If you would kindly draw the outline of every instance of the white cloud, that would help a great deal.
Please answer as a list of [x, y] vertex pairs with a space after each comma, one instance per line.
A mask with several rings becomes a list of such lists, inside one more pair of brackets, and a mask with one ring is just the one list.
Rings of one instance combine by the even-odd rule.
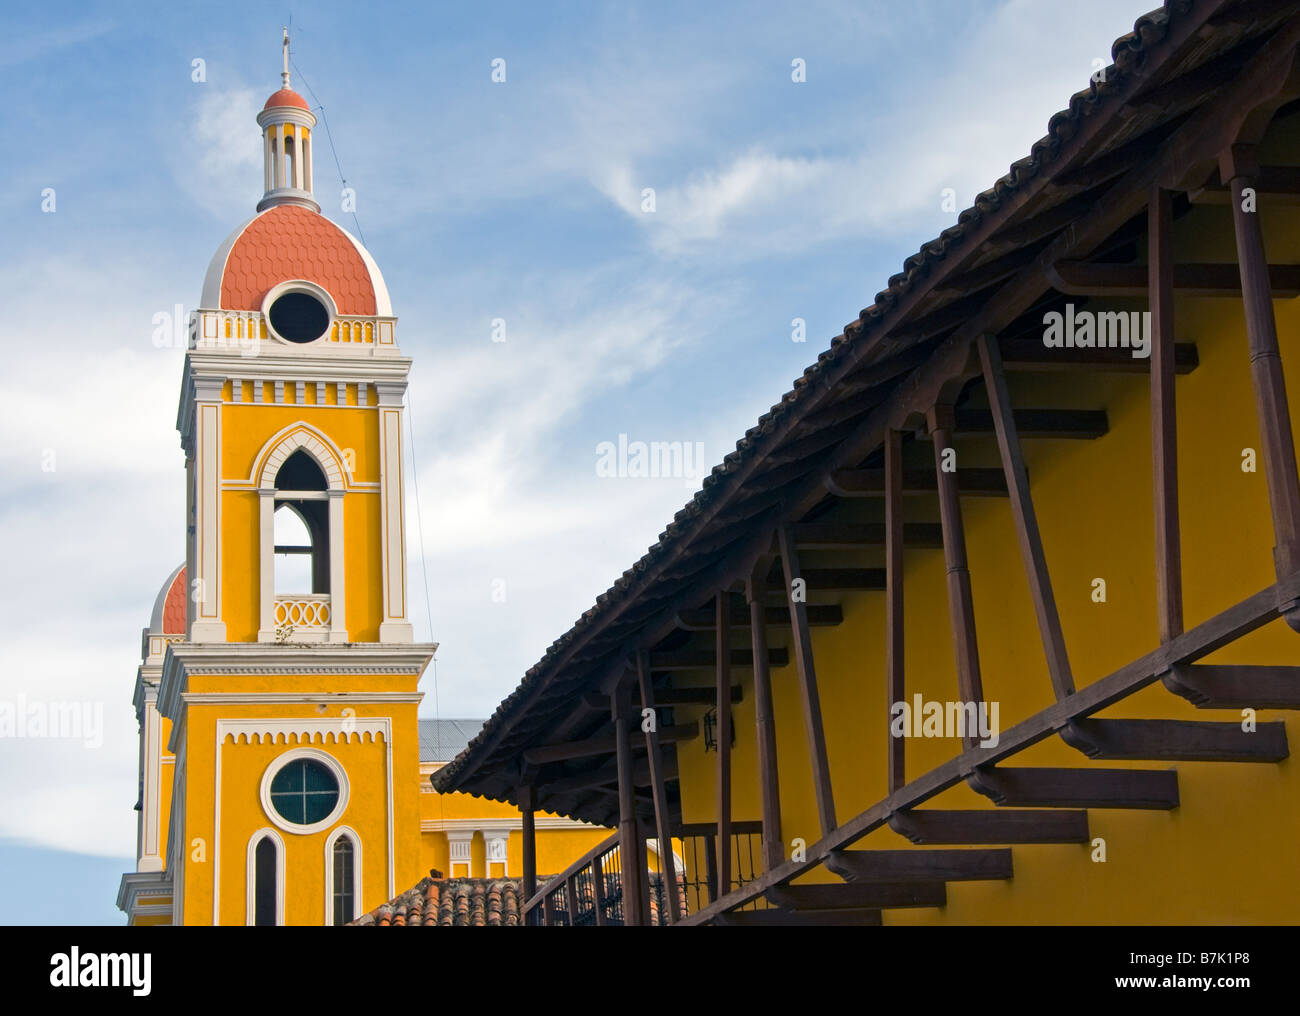
[[206, 83], [199, 91], [189, 121], [187, 143], [167, 146], [173, 174], [178, 183], [197, 203], [214, 217], [231, 223], [231, 228], [250, 215], [260, 195], [263, 178], [262, 137], [255, 121], [262, 102], [252, 88], [220, 88]]

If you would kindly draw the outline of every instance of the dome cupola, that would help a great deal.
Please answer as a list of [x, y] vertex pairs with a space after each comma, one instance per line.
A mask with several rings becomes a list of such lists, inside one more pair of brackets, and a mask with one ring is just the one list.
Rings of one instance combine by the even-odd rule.
[[258, 212], [280, 205], [297, 205], [319, 213], [320, 207], [313, 197], [312, 168], [312, 132], [317, 121], [306, 101], [290, 87], [289, 56], [289, 36], [286, 28], [283, 38], [283, 64], [281, 88], [270, 96], [256, 120], [263, 131], [265, 193], [257, 206]]

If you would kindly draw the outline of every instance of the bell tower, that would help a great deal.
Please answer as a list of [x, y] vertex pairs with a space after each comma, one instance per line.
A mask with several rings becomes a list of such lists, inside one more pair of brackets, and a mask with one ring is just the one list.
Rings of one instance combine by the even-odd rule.
[[290, 85], [287, 31], [280, 84], [256, 119], [263, 138], [265, 191], [254, 215], [227, 236], [210, 263], [190, 326], [177, 421], [186, 463], [185, 636], [166, 645], [156, 699], [175, 773], [167, 819], [164, 878], [173, 892], [173, 923], [344, 923], [419, 878], [418, 787], [400, 774], [418, 772], [418, 682], [437, 645], [414, 644], [406, 592], [403, 403], [411, 361], [400, 353], [389, 292], [375, 260], [355, 237], [323, 215], [313, 195], [312, 136], [317, 117]]

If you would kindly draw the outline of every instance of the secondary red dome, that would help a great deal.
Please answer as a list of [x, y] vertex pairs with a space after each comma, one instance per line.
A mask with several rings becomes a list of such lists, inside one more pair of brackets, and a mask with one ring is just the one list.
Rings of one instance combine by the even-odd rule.
[[370, 272], [357, 246], [343, 230], [321, 214], [299, 206], [279, 204], [254, 218], [236, 239], [225, 260], [220, 287], [221, 309], [259, 311], [269, 290], [286, 280], [300, 279], [316, 283], [331, 294], [341, 314], [376, 315], [376, 292]]
[[162, 616], [162, 633], [169, 635], [184, 635], [186, 624], [186, 594], [187, 590], [186, 569], [183, 565], [169, 586], [164, 602]]
[[288, 88], [282, 88], [270, 96], [265, 104], [264, 109], [287, 106], [300, 108], [304, 110], [310, 110], [308, 103], [297, 93], [293, 90]]

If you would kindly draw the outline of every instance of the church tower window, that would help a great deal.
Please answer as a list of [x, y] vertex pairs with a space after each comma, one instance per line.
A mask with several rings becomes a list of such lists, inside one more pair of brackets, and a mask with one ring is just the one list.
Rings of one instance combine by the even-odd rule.
[[354, 917], [355, 887], [353, 883], [353, 863], [355, 850], [351, 839], [345, 835], [336, 840], [333, 847], [331, 860], [333, 868], [333, 890], [332, 894], [333, 912], [333, 924], [338, 927], [349, 923]]

